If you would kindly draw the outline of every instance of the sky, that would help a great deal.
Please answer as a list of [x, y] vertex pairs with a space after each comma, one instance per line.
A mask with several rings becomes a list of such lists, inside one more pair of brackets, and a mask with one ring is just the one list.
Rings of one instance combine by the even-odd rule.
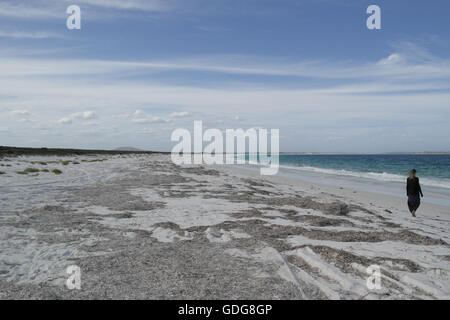
[[[280, 151], [370, 153], [421, 151], [450, 151], [450, 2], [446, 0], [420, 1], [345, 0], [0, 0], [0, 145], [32, 147], [58, 147], [110, 149], [128, 145], [147, 150], [170, 151], [176, 143], [169, 139], [176, 128], [185, 128], [193, 132], [193, 120], [202, 120], [205, 128], [232, 129], [266, 128], [280, 130]], [[369, 30], [366, 25], [368, 5], [378, 5], [381, 10], [381, 30]], [[77, 4], [81, 10], [81, 30], [68, 30], [66, 8]]]

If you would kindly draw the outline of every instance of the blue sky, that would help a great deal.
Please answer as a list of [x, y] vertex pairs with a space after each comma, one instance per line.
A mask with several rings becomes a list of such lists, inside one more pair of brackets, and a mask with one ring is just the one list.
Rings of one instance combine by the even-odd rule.
[[[343, 152], [433, 151], [450, 150], [450, 18], [450, 2], [446, 1], [276, 0], [158, 0], [34, 0], [0, 0], [0, 145], [94, 148], [113, 148], [126, 145], [155, 150], [170, 150], [174, 144], [170, 139], [171, 131], [180, 127], [192, 130], [193, 120], [203, 120], [205, 126], [222, 129], [259, 127], [280, 129], [280, 147], [282, 151]], [[79, 5], [82, 13], [82, 30], [66, 29], [66, 8], [73, 4]], [[382, 30], [368, 30], [366, 8], [372, 4], [380, 5], [382, 16]]]

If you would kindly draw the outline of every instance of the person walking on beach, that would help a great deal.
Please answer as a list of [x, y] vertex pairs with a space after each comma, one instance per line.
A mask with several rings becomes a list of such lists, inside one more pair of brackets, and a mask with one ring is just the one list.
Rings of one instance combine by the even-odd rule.
[[423, 196], [418, 177], [416, 177], [416, 171], [417, 170], [413, 169], [409, 172], [409, 175], [407, 179], [407, 185], [406, 187], [408, 199], [408, 204], [409, 210], [413, 217], [417, 217], [416, 216], [415, 214], [420, 205], [420, 196], [424, 197]]

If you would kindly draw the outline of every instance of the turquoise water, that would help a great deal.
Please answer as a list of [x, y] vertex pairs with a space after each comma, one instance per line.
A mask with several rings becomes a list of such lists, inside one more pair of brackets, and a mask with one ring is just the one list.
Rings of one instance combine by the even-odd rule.
[[450, 207], [450, 155], [425, 155], [404, 154], [400, 155], [280, 155], [280, 166], [279, 175], [286, 176], [316, 183], [332, 185], [342, 187], [348, 187], [358, 190], [380, 193], [402, 197], [406, 196], [405, 184], [408, 173], [412, 168], [416, 168], [425, 196], [422, 201]]
[[[450, 155], [408, 154], [349, 155], [328, 154], [318, 155], [298, 155], [280, 154], [279, 159], [279, 170], [278, 175], [285, 176], [315, 183], [351, 188], [364, 191], [380, 193], [402, 197], [406, 197], [406, 181], [409, 171], [415, 168], [425, 195], [422, 201], [443, 205], [450, 207]], [[247, 153], [245, 157], [253, 165]]]
[[280, 167], [325, 174], [358, 178], [369, 180], [391, 182], [404, 182], [410, 170], [415, 167], [422, 184], [428, 186], [437, 188], [450, 189], [450, 155], [427, 155], [404, 154], [400, 155], [280, 155]]

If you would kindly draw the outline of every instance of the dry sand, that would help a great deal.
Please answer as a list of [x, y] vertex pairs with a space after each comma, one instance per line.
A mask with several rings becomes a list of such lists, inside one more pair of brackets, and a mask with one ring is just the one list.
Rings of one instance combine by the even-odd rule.
[[[256, 171], [240, 169], [233, 166], [175, 166], [167, 155], [103, 156], [55, 157], [25, 157], [1, 159], [0, 192], [0, 299], [310, 299], [444, 299], [450, 296], [450, 221], [449, 208], [423, 203], [415, 220], [409, 216], [404, 199], [359, 191], [309, 183], [295, 179], [276, 177], [261, 177]], [[65, 286], [66, 270], [72, 264], [81, 268], [81, 290], [70, 290]], [[381, 289], [369, 290], [366, 285], [368, 265], [380, 265], [382, 275]], [[16, 174], [29, 167], [44, 169], [60, 169], [63, 173], [59, 175], [48, 172]], [[73, 160], [64, 166], [60, 160]]]

